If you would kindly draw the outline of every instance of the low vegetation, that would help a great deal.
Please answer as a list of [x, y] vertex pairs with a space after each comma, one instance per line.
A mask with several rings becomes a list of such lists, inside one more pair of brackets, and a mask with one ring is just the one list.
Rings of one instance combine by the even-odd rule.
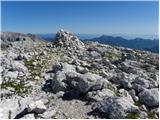
[[17, 83], [12, 81], [8, 81], [6, 82], [2, 82], [1, 87], [1, 89], [7, 89], [9, 87], [13, 88], [14, 92], [13, 90], [14, 94], [18, 94], [18, 95], [22, 96], [27, 93], [28, 93], [31, 87], [29, 86], [25, 86], [25, 84], [21, 82], [19, 83]]
[[139, 117], [138, 113], [131, 112], [127, 114], [129, 115], [126, 116], [127, 119], [137, 119]]

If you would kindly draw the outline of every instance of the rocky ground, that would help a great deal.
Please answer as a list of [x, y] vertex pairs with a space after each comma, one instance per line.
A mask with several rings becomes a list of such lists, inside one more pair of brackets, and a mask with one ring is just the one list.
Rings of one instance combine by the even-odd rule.
[[112, 118], [110, 119], [119, 118], [128, 118], [132, 119], [139, 118], [143, 119], [152, 118], [159, 119], [159, 58], [158, 54], [148, 52], [129, 49], [125, 48], [115, 47], [94, 42], [88, 42], [84, 43], [71, 33], [61, 30], [57, 33], [55, 42], [46, 42], [30, 34], [27, 35], [15, 33], [1, 33], [1, 77], [0, 82], [1, 86], [0, 117], [6, 119], [10, 118], [33, 119], [37, 118], [42, 119], [49, 119], [56, 118], [60, 119], [73, 118]]

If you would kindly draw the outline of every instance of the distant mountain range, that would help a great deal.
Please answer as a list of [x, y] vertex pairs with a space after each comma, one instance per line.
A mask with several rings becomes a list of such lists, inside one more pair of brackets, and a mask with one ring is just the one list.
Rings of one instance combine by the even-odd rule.
[[102, 36], [95, 38], [91, 39], [87, 39], [84, 41], [91, 41], [98, 42], [104, 44], [108, 44], [114, 46], [125, 47], [134, 49], [143, 50], [149, 51], [157, 53], [159, 52], [159, 40], [157, 39], [147, 39], [139, 38], [131, 39], [129, 40], [122, 37], [117, 37], [102, 35]]
[[[126, 39], [133, 39], [137, 37], [139, 38], [150, 39], [157, 39], [160, 37], [156, 34], [150, 34], [146, 35], [140, 34], [106, 34], [109, 36], [114, 36], [112, 37], [120, 36]], [[104, 34], [82, 34], [84, 33], [80, 34], [79, 32], [79, 34], [75, 33], [75, 35], [79, 37], [79, 39], [83, 40], [86, 39], [90, 39], [102, 36]], [[44, 39], [51, 40], [52, 38], [52, 41], [54, 37], [55, 39], [55, 34], [53, 33], [49, 33], [45, 34], [34, 34]]]
[[[152, 52], [159, 53], [159, 40], [157, 39], [150, 39], [148, 38], [152, 38], [153, 37], [149, 37], [147, 38], [149, 39], [143, 38], [137, 38], [127, 37], [123, 38], [125, 37], [117, 37], [113, 35], [113, 36], [102, 35], [98, 34], [75, 34], [83, 41], [92, 41], [96, 42], [94, 41], [104, 44], [108, 44], [113, 46], [117, 46], [130, 48], [135, 49], [148, 51]], [[55, 34], [35, 34], [39, 37], [48, 41], [53, 41], [55, 37]], [[127, 38], [131, 38], [133, 39], [127, 39]], [[122, 36], [124, 36], [123, 34]]]

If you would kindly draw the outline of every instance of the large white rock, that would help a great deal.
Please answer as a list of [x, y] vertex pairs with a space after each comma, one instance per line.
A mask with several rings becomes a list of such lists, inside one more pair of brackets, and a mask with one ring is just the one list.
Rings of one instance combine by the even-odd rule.
[[41, 114], [45, 112], [47, 108], [46, 107], [42, 101], [40, 100], [36, 101], [34, 101], [29, 104], [27, 108], [28, 110], [28, 112], [33, 112], [39, 114]]
[[158, 88], [154, 88], [150, 89], [145, 89], [141, 92], [138, 94], [139, 98], [140, 98], [140, 102], [145, 104], [146, 105], [150, 107], [158, 106], [159, 104], [159, 92]]
[[16, 79], [18, 75], [18, 71], [8, 71], [7, 74], [6, 74], [3, 76], [13, 79], [11, 78]]
[[81, 93], [85, 93], [89, 91], [93, 91], [103, 89], [101, 88], [105, 88], [112, 87], [109, 81], [105, 79], [98, 75], [90, 73], [89, 72], [85, 74], [80, 74], [76, 72], [68, 72], [67, 74], [66, 72], [66, 77], [68, 82], [70, 85], [71, 86], [75, 89]]
[[75, 71], [75, 67], [72, 65], [66, 63], [62, 63], [63, 69], [62, 67], [62, 71], [66, 72], [70, 72]]
[[18, 102], [18, 99], [16, 99], [12, 98], [14, 99], [7, 99], [0, 102], [0, 119], [13, 119], [19, 111], [20, 110]]
[[27, 67], [22, 64], [21, 62], [17, 61], [13, 61], [12, 66], [12, 70], [15, 71], [21, 72], [25, 73], [29, 71], [28, 70]]
[[58, 71], [55, 75], [52, 81], [52, 90], [55, 94], [56, 93], [60, 91], [66, 91], [67, 89], [67, 84], [65, 83], [66, 79], [65, 73], [61, 71]]
[[101, 89], [103, 90], [92, 91], [87, 93], [87, 98], [92, 100], [95, 101], [99, 101], [103, 100], [103, 99], [108, 97], [115, 96], [115, 93], [109, 89]]
[[128, 112], [134, 112], [138, 110], [138, 107], [134, 105], [134, 103], [130, 101], [130, 98], [129, 101], [127, 97], [109, 97], [98, 103], [98, 110], [103, 113], [105, 113], [108, 118], [113, 119], [121, 119], [125, 118]]

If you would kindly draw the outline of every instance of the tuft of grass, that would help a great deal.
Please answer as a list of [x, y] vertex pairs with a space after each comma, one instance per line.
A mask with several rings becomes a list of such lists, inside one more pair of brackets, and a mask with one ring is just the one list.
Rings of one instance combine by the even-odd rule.
[[134, 103], [136, 106], [140, 106], [141, 105], [139, 101], [135, 101], [135, 103]]
[[108, 58], [106, 59], [113, 60], [111, 59], [115, 58], [120, 60], [122, 56], [123, 55], [119, 54], [109, 52], [105, 52], [102, 56], [104, 58]]
[[[41, 66], [43, 65], [39, 63], [35, 66], [34, 67], [33, 62], [36, 61], [32, 59], [28, 61], [26, 59], [24, 62], [25, 65], [28, 69], [29, 73], [31, 73], [31, 78], [33, 78], [34, 80], [35, 76], [40, 76], [41, 74], [41, 70], [43, 66]], [[44, 61], [43, 64], [45, 63]]]
[[25, 65], [29, 70], [34, 69], [33, 62], [35, 61], [31, 60], [27, 61], [28, 60], [24, 60], [24, 63]]
[[123, 94], [119, 92], [119, 90], [117, 90], [116, 92], [115, 90], [115, 95], [119, 97], [123, 96], [121, 95]]
[[25, 84], [21, 82], [20, 83], [12, 82], [14, 81], [10, 82], [12, 81], [8, 81], [6, 82], [2, 82], [1, 87], [3, 89], [7, 89], [9, 87], [14, 88], [14, 93], [20, 95], [21, 95], [25, 94], [29, 92], [30, 86], [25, 86]]
[[148, 113], [147, 111], [148, 118], [151, 119], [157, 119], [155, 117], [156, 113], [154, 112], [149, 111]]
[[137, 119], [139, 117], [138, 113], [130, 112], [129, 112], [126, 117], [128, 119]]

